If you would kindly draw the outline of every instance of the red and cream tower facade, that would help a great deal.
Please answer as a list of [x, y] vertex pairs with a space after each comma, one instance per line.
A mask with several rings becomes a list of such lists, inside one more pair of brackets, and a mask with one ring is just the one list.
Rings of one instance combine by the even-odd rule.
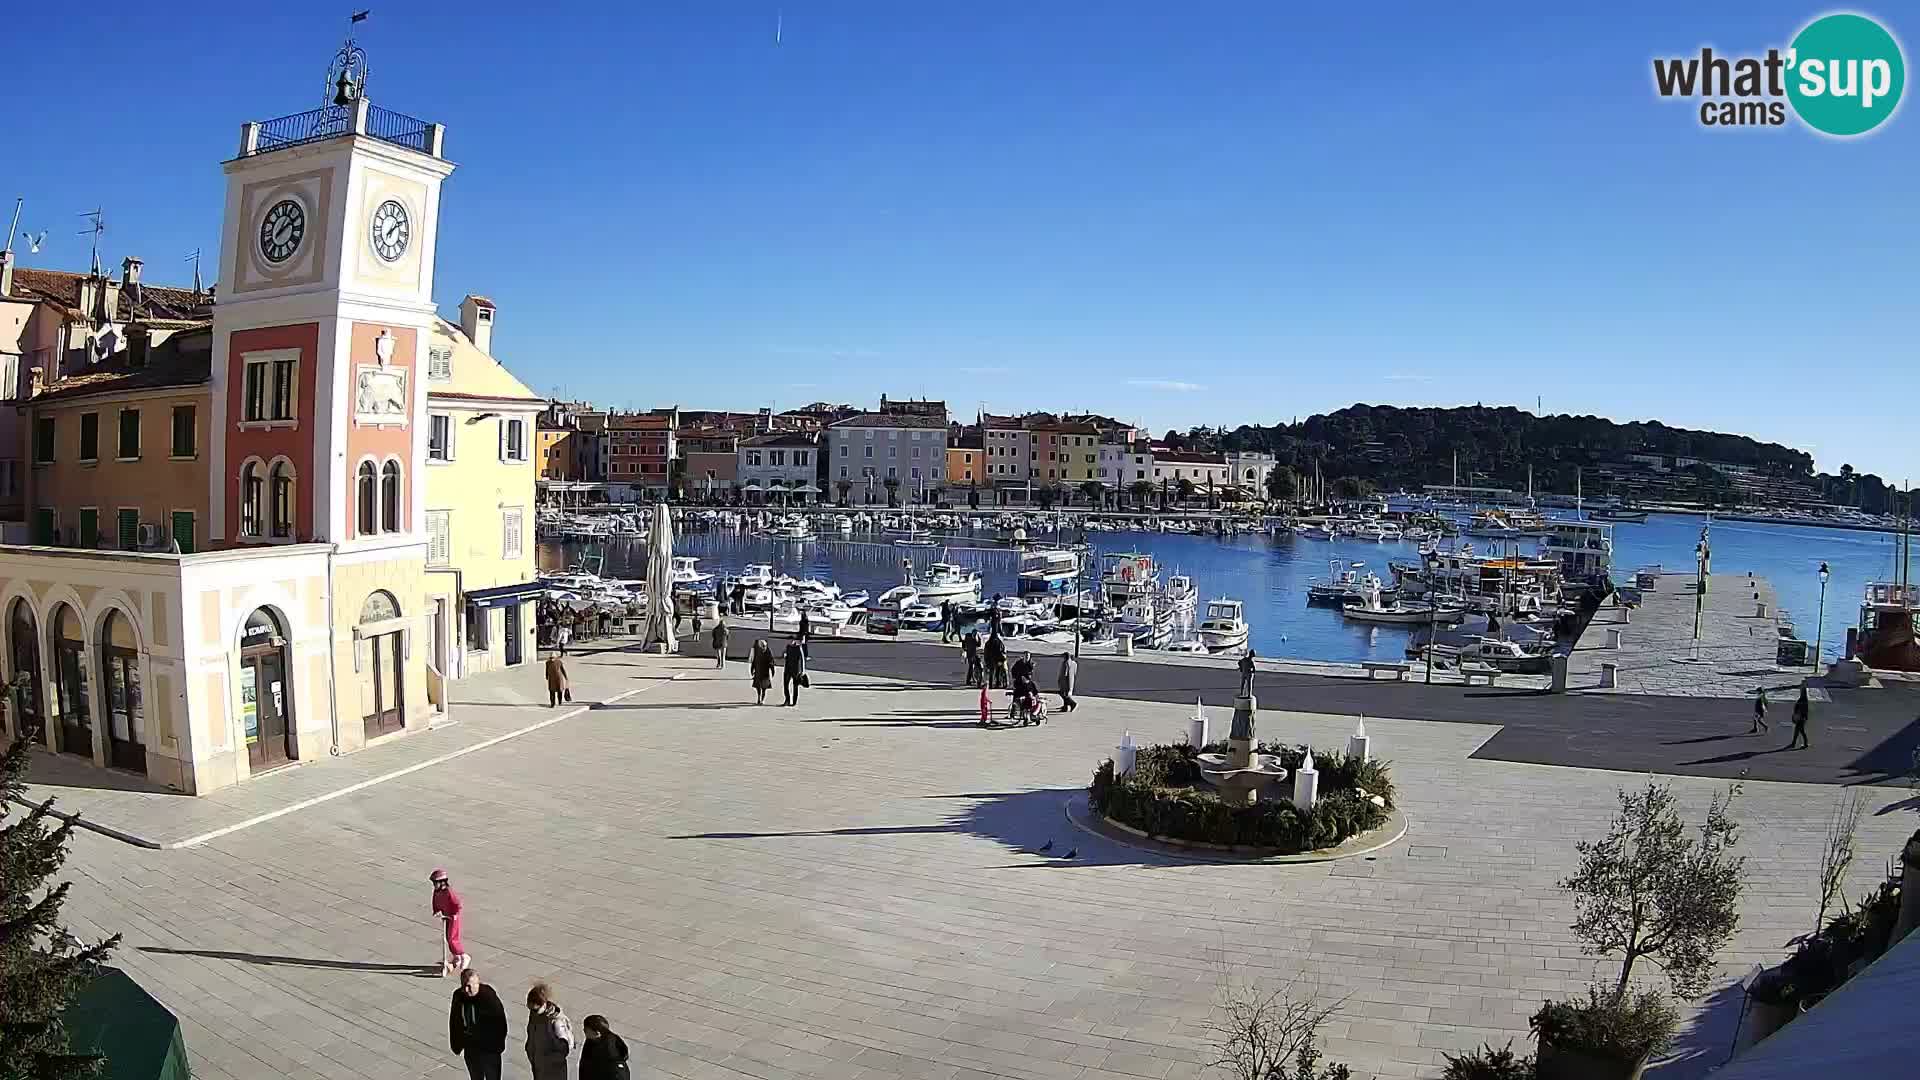
[[213, 344], [209, 434], [209, 539], [222, 546], [331, 545], [329, 593], [298, 618], [330, 628], [336, 744], [349, 751], [374, 738], [425, 725], [431, 714], [427, 661], [445, 627], [426, 574], [427, 341], [435, 314], [432, 291], [441, 184], [455, 167], [441, 155], [443, 129], [371, 105], [349, 76], [342, 77], [342, 101], [314, 113], [243, 126], [239, 155], [229, 161]]

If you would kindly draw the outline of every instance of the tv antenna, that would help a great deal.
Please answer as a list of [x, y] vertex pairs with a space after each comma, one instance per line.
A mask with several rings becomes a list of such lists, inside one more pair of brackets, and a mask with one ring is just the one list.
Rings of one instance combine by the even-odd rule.
[[100, 237], [106, 229], [103, 210], [98, 207], [94, 211], [83, 212], [77, 216], [92, 219], [89, 228], [81, 230], [79, 235], [92, 235], [92, 276], [103, 277], [99, 253]]
[[193, 267], [193, 291], [197, 294], [204, 292], [201, 275], [200, 262], [202, 253], [200, 248], [196, 248], [185, 256], [183, 262], [190, 262]]

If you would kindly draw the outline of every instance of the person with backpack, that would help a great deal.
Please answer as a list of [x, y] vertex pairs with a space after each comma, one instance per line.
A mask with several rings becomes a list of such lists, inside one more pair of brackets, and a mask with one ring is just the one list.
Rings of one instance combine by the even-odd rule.
[[526, 1051], [533, 1080], [567, 1080], [567, 1064], [573, 1042], [569, 1020], [553, 997], [551, 989], [546, 982], [536, 982], [527, 995], [527, 1006], [529, 1014], [526, 1035]]
[[594, 1014], [584, 1018], [583, 1029], [585, 1035], [579, 1067], [579, 1080], [631, 1080], [628, 1047], [622, 1038], [612, 1031], [605, 1016]]

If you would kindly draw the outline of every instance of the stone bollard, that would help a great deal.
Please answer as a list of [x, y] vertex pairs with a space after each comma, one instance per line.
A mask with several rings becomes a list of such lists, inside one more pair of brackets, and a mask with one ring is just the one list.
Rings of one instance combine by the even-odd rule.
[[1125, 732], [1121, 742], [1116, 748], [1115, 761], [1115, 776], [1124, 776], [1133, 772], [1135, 768], [1137, 759], [1137, 750], [1130, 732]]
[[1134, 653], [1134, 642], [1132, 637], [1128, 635], [1121, 635], [1117, 641], [1117, 655], [1125, 657], [1131, 657]]
[[1606, 632], [1606, 648], [1610, 650], [1617, 650], [1621, 648], [1623, 635], [1621, 630], [1616, 629], [1608, 629]]
[[1190, 718], [1187, 736], [1189, 745], [1197, 751], [1203, 749], [1208, 743], [1208, 721], [1200, 701], [1196, 698], [1196, 706], [1194, 715]]
[[1356, 757], [1363, 762], [1370, 760], [1370, 738], [1367, 733], [1364, 724], [1364, 713], [1359, 718], [1354, 732], [1349, 739], [1347, 750], [1349, 757]]
[[1299, 810], [1311, 812], [1317, 800], [1318, 773], [1309, 750], [1304, 757], [1301, 765], [1295, 772], [1292, 801]]
[[1599, 689], [1611, 689], [1617, 687], [1617, 664], [1612, 662], [1602, 662], [1600, 666], [1600, 678]]

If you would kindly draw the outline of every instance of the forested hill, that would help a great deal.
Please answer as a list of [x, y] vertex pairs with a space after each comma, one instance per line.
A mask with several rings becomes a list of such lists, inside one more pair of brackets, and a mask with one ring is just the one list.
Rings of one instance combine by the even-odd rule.
[[1196, 429], [1183, 436], [1169, 433], [1179, 444], [1233, 450], [1263, 450], [1275, 453], [1280, 464], [1311, 475], [1316, 459], [1325, 478], [1358, 477], [1384, 490], [1450, 481], [1457, 452], [1460, 482], [1523, 488], [1531, 465], [1536, 490], [1572, 492], [1576, 468], [1620, 463], [1631, 453], [1665, 454], [1755, 467], [1779, 477], [1812, 478], [1812, 458], [1806, 452], [1737, 435], [1676, 428], [1652, 421], [1621, 424], [1602, 417], [1565, 415], [1538, 416], [1512, 407], [1407, 408], [1356, 404], [1329, 414], [1315, 415], [1295, 424], [1240, 427], [1234, 430]]

